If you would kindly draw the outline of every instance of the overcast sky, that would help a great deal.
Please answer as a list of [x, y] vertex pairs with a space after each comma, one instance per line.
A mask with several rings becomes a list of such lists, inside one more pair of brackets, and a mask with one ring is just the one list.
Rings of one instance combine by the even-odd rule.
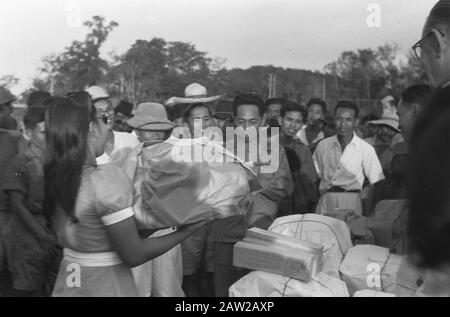
[[[316, 70], [322, 70], [326, 64], [336, 59], [342, 51], [370, 47], [374, 48], [385, 43], [398, 43], [405, 53], [420, 38], [421, 30], [427, 15], [437, 0], [252, 0], [2, 0], [0, 12], [0, 76], [12, 74], [20, 78], [22, 84], [15, 89], [19, 91], [30, 82], [40, 64], [40, 59], [48, 53], [61, 51], [75, 39], [82, 39], [86, 33], [86, 29], [77, 25], [77, 20], [85, 21], [98, 14], [120, 23], [106, 42], [102, 51], [104, 55], [110, 51], [124, 52], [138, 39], [150, 39], [154, 37], [161, 37], [169, 41], [184, 41], [194, 43], [199, 50], [209, 52], [210, 56], [226, 58], [228, 68], [256, 65], [271, 65]], [[376, 11], [369, 4], [377, 4], [381, 14], [381, 27], [369, 27], [367, 23], [368, 16]], [[76, 19], [79, 11], [81, 19]]]

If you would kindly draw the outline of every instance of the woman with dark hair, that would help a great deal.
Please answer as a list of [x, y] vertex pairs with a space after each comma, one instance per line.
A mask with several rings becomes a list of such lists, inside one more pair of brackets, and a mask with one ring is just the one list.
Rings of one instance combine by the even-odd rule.
[[64, 248], [64, 256], [52, 296], [137, 296], [137, 291], [130, 268], [141, 264], [161, 255], [181, 242], [195, 231], [203, 226], [205, 222], [198, 223], [182, 227], [172, 234], [152, 239], [141, 239], [138, 232], [132, 207], [132, 186], [125, 173], [113, 164], [97, 166], [95, 158], [103, 154], [108, 130], [106, 117], [98, 116], [89, 96], [86, 92], [77, 92], [63, 99], [49, 109], [46, 116], [47, 146], [48, 156], [44, 167], [47, 217], [51, 222], [58, 237], [58, 241]]

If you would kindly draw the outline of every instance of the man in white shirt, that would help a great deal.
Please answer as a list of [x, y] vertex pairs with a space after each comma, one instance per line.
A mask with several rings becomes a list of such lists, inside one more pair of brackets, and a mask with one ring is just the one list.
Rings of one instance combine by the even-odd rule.
[[323, 214], [341, 209], [352, 210], [361, 216], [363, 212], [360, 194], [366, 177], [372, 185], [384, 179], [382, 168], [375, 151], [373, 147], [358, 137], [354, 132], [355, 124], [359, 113], [359, 109], [355, 104], [345, 101], [339, 101], [335, 110], [335, 118], [337, 135], [323, 140], [318, 145], [314, 153], [313, 158], [318, 174], [321, 180], [320, 189], [321, 196], [315, 213]]

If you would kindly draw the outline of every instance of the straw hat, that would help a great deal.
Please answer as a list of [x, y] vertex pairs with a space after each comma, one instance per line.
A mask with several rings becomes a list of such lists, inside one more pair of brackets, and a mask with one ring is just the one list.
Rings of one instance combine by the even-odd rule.
[[206, 103], [215, 101], [221, 98], [220, 95], [208, 97], [207, 93], [207, 89], [203, 86], [197, 83], [189, 84], [185, 89], [185, 98], [177, 97], [173, 97], [169, 99], [166, 103], [167, 107], [175, 104], [183, 103], [185, 104], [202, 103]]

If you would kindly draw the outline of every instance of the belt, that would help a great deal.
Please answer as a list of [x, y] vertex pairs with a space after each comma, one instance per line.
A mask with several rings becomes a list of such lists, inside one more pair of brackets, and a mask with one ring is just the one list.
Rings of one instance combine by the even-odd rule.
[[362, 191], [358, 190], [347, 190], [337, 186], [334, 186], [330, 188], [325, 192], [334, 193], [359, 193]]
[[64, 259], [70, 262], [76, 263], [81, 266], [90, 267], [113, 266], [122, 263], [121, 259], [119, 257], [115, 252], [108, 252], [86, 253], [78, 252], [64, 247]]

